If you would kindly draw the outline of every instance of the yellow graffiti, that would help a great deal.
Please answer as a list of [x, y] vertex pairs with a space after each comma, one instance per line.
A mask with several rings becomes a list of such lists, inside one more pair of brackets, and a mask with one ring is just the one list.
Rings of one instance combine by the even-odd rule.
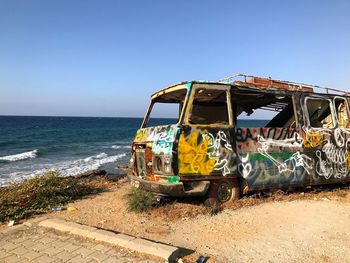
[[321, 145], [323, 141], [323, 137], [322, 136], [319, 132], [313, 131], [310, 132], [305, 134], [304, 137], [304, 147], [307, 148], [313, 148], [317, 147]]
[[350, 152], [346, 152], [346, 160], [348, 171], [350, 171]]
[[178, 165], [180, 174], [196, 174], [209, 175], [213, 170], [217, 159], [210, 159], [208, 156], [208, 151], [210, 143], [208, 136], [204, 136], [198, 131], [193, 131], [186, 139], [184, 134], [182, 133], [179, 140], [179, 146], [178, 157], [179, 163]]
[[145, 142], [147, 138], [148, 134], [147, 130], [143, 130], [141, 129], [137, 131], [136, 138], [135, 136], [134, 142]]

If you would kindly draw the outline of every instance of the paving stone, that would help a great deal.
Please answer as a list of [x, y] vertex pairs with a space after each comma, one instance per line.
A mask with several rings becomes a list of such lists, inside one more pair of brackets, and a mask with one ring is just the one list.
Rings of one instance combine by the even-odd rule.
[[5, 252], [4, 250], [0, 250], [0, 259], [3, 259], [11, 255], [9, 252]]
[[38, 239], [38, 243], [39, 242], [46, 245], [53, 242], [57, 240], [56, 238], [48, 237], [50, 236], [46, 236], [40, 239]]
[[78, 255], [74, 257], [67, 262], [70, 263], [76, 263], [87, 262], [90, 260], [82, 258], [80, 255]]
[[27, 253], [23, 255], [22, 256], [22, 257], [27, 259], [29, 260], [33, 260], [41, 256], [42, 254], [39, 253], [39, 252], [31, 250], [32, 251], [30, 251]]
[[50, 246], [52, 246], [56, 248], [60, 248], [65, 246], [67, 243], [61, 240], [55, 240], [54, 242], [50, 243]]
[[84, 247], [81, 247], [73, 252], [74, 254], [78, 254], [84, 257], [85, 258], [92, 254], [93, 252], [94, 254], [94, 250], [89, 249]]
[[11, 242], [15, 244], [19, 244], [29, 239], [27, 238], [29, 237], [23, 236], [19, 237], [18, 237], [11, 240]]
[[10, 256], [3, 259], [2, 258], [2, 262], [7, 263], [16, 263], [21, 261], [22, 259], [18, 257], [15, 255], [10, 255]]
[[36, 241], [42, 238], [42, 234], [38, 235], [33, 235], [29, 238], [31, 239], [29, 240]]
[[35, 263], [48, 263], [55, 262], [55, 259], [52, 258], [46, 255], [44, 255], [40, 256], [41, 257], [35, 259]]
[[21, 243], [21, 245], [27, 248], [30, 248], [37, 244], [37, 242], [30, 239], [27, 239], [27, 240]]
[[21, 256], [28, 253], [30, 250], [24, 247], [25, 246], [21, 246], [11, 251], [12, 254], [16, 254], [17, 256]]
[[40, 243], [38, 243], [36, 244], [29, 249], [39, 252], [41, 252], [47, 249], [48, 246], [44, 244]]
[[61, 247], [65, 250], [69, 252], [73, 252], [78, 249], [80, 248], [80, 246], [70, 243], [69, 243], [63, 247]]
[[[141, 258], [136, 258], [129, 254], [127, 249], [123, 249], [94, 241], [88, 241], [60, 232], [52, 231], [37, 227], [31, 227], [13, 231], [0, 231], [0, 263], [10, 262], [11, 263], [39, 263], [43, 262], [47, 263], [54, 262], [83, 262], [90, 263], [111, 262], [115, 263], [138, 262]], [[100, 237], [107, 231], [94, 230]], [[125, 240], [127, 243], [131, 237], [128, 236]], [[111, 237], [108, 234], [104, 236], [108, 239]], [[85, 231], [89, 229], [83, 227], [80, 228]], [[71, 223], [66, 226], [70, 227]]]
[[110, 257], [110, 256], [106, 254], [99, 251], [96, 251], [94, 252], [90, 255], [87, 257], [90, 258], [95, 259], [100, 262], [104, 261], [105, 260]]
[[116, 258], [117, 257], [111, 257], [107, 258], [107, 259], [102, 262], [104, 263], [125, 263], [125, 260]]
[[64, 261], [67, 261], [73, 258], [74, 256], [75, 258], [75, 255], [67, 251], [63, 251], [59, 253], [60, 254], [55, 255], [55, 257]]
[[91, 242], [81, 242], [80, 245], [89, 249], [95, 249], [93, 248], [97, 245], [95, 243]]
[[4, 239], [0, 239], [0, 249], [5, 245], [9, 243], [9, 241]]
[[62, 252], [63, 251], [65, 250], [61, 247], [62, 248], [56, 248], [51, 246], [49, 247], [42, 252], [46, 254], [49, 256], [54, 256]]
[[10, 242], [8, 242], [8, 243], [2, 246], [2, 249], [6, 251], [7, 252], [9, 252], [21, 246], [20, 244], [14, 244]]

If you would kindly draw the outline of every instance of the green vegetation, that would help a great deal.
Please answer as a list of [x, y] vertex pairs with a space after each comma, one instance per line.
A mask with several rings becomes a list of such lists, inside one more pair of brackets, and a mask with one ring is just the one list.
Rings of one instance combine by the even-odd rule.
[[75, 177], [60, 177], [58, 173], [54, 172], [47, 172], [46, 174], [29, 179], [19, 183], [15, 183], [6, 187], [0, 188], [0, 223], [10, 220], [18, 220], [26, 218], [36, 214], [44, 213], [54, 207], [61, 206], [91, 193], [96, 193], [97, 189], [89, 185], [82, 180]]
[[139, 213], [145, 212], [151, 209], [153, 205], [156, 201], [155, 195], [152, 193], [148, 191], [141, 188], [138, 188], [132, 187], [127, 199], [128, 203], [128, 210], [131, 211]]

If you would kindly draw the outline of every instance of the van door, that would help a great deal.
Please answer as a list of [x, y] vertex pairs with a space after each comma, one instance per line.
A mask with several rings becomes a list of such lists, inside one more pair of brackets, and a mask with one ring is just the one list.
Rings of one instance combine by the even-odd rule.
[[183, 177], [212, 178], [212, 176], [232, 176], [235, 172], [235, 156], [232, 139], [233, 123], [229, 85], [198, 84], [193, 84], [186, 115], [184, 121], [185, 125], [181, 132], [178, 147], [178, 169], [179, 175]]
[[304, 123], [303, 127], [304, 153], [314, 159], [314, 168], [310, 178], [310, 184], [314, 185], [319, 184], [327, 184], [343, 182], [349, 179], [349, 153], [348, 143], [350, 138], [348, 129], [349, 121], [349, 113], [348, 104], [346, 100], [340, 97], [315, 95], [302, 95], [301, 101]]

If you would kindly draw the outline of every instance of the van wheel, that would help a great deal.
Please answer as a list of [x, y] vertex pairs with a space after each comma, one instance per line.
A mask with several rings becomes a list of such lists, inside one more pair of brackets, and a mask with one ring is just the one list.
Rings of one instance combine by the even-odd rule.
[[240, 191], [238, 181], [234, 179], [234, 180], [230, 179], [232, 180], [224, 180], [212, 181], [211, 183], [204, 202], [205, 204], [206, 205], [211, 206], [234, 201], [239, 199]]

